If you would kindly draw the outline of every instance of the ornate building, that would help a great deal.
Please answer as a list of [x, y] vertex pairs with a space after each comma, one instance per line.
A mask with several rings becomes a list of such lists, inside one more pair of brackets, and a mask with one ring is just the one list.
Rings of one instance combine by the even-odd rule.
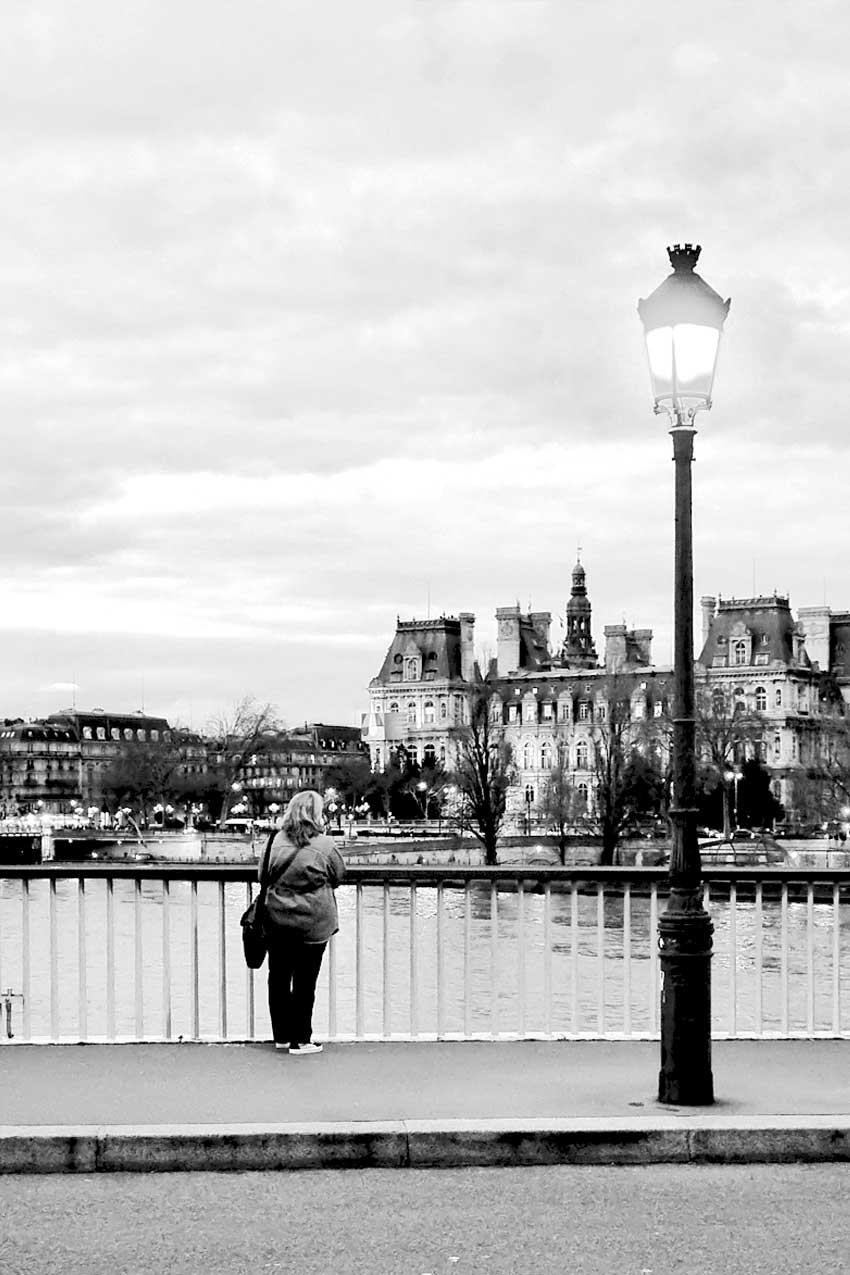
[[[595, 753], [604, 734], [610, 697], [628, 697], [633, 723], [668, 718], [672, 699], [672, 668], [652, 665], [652, 630], [605, 626], [603, 659], [597, 658], [585, 569], [579, 561], [572, 571], [572, 590], [564, 612], [565, 640], [554, 650], [550, 641], [551, 612], [522, 613], [519, 605], [497, 608], [497, 654], [485, 674], [495, 691], [494, 708], [512, 745], [519, 778], [509, 796], [509, 811], [519, 817], [529, 800], [537, 808], [550, 769], [563, 756], [591, 811], [594, 803]], [[726, 701], [759, 718], [762, 736], [740, 744], [730, 760], [734, 766], [758, 754], [769, 773], [772, 790], [792, 817], [796, 783], [816, 756], [821, 731], [825, 677], [850, 703], [850, 612], [833, 612], [827, 607], [803, 608], [795, 621], [787, 597], [774, 595], [745, 599], [702, 598], [702, 647], [696, 662], [697, 687], [722, 688]], [[454, 730], [463, 724], [471, 681], [477, 669], [473, 647], [474, 616], [463, 612], [458, 618], [400, 621], [380, 671], [369, 685], [370, 711], [362, 725], [373, 768], [382, 769], [399, 747], [418, 762], [439, 761], [452, 766]], [[658, 730], [653, 744], [663, 762], [667, 732]]]
[[[494, 690], [493, 711], [498, 714], [513, 749], [519, 778], [509, 794], [508, 813], [518, 818], [530, 804], [537, 809], [547, 776], [560, 755], [574, 773], [576, 787], [592, 810], [595, 785], [595, 750], [604, 727], [611, 690], [630, 699], [633, 720], [666, 714], [670, 669], [655, 669], [651, 663], [651, 630], [628, 630], [624, 624], [605, 627], [605, 660], [599, 665], [592, 633], [592, 613], [583, 565], [577, 562], [572, 574], [572, 590], [565, 612], [565, 639], [554, 652], [550, 643], [551, 612], [522, 613], [519, 605], [497, 608], [497, 656], [485, 673]], [[452, 767], [454, 731], [465, 722], [470, 684], [477, 671], [473, 646], [475, 617], [470, 612], [431, 621], [400, 621], [378, 676], [369, 684], [370, 711], [362, 726], [373, 768], [383, 769], [399, 748], [421, 764], [437, 761]]]

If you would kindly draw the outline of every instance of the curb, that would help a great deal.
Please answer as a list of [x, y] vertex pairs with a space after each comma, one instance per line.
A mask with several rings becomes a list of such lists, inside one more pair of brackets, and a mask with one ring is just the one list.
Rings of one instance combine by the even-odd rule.
[[0, 1128], [0, 1174], [229, 1171], [352, 1168], [440, 1168], [542, 1165], [611, 1165], [741, 1163], [850, 1162], [850, 1122], [844, 1117], [738, 1118], [715, 1119], [711, 1124], [691, 1125], [687, 1114], [650, 1121], [621, 1119], [354, 1122], [326, 1124], [101, 1127], [83, 1126]]

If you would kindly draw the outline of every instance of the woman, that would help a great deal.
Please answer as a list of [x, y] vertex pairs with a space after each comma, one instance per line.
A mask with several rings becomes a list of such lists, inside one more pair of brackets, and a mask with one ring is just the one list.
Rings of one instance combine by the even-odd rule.
[[292, 797], [270, 850], [264, 922], [268, 941], [268, 985], [271, 1022], [276, 1047], [296, 1056], [322, 1052], [322, 1046], [312, 1042], [312, 1015], [317, 980], [327, 942], [338, 929], [338, 916], [334, 890], [344, 876], [345, 866], [341, 856], [324, 829], [322, 796], [311, 789]]

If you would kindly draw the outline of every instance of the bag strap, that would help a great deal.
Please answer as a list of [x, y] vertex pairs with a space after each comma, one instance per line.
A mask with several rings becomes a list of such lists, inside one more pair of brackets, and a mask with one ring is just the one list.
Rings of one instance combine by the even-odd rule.
[[257, 911], [262, 909], [269, 883], [269, 868], [270, 854], [273, 842], [277, 834], [277, 830], [273, 829], [269, 835], [262, 860], [259, 877], [260, 883], [260, 889], [257, 901]]

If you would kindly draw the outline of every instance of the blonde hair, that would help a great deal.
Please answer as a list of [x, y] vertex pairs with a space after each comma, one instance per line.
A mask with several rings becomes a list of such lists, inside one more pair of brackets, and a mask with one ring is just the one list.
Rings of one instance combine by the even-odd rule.
[[287, 805], [281, 824], [282, 830], [292, 843], [299, 847], [303, 847], [316, 836], [324, 832], [323, 809], [323, 799], [317, 791], [306, 790], [295, 795]]

